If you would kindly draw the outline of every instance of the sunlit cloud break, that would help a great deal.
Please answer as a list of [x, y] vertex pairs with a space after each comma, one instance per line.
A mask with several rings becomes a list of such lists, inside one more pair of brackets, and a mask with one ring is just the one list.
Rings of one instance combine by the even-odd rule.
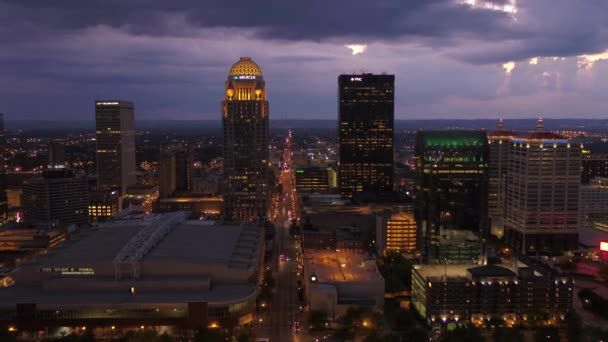
[[517, 13], [518, 9], [517, 8], [516, 0], [511, 0], [504, 4], [497, 4], [490, 1], [478, 0], [458, 0], [457, 2], [460, 4], [465, 4], [473, 8], [478, 9], [484, 9], [488, 10], [499, 11], [508, 13], [513, 14]]
[[367, 47], [367, 45], [361, 44], [348, 44], [350, 45], [345, 45], [345, 47], [352, 50], [352, 55], [362, 54], [362, 53], [366, 51]]

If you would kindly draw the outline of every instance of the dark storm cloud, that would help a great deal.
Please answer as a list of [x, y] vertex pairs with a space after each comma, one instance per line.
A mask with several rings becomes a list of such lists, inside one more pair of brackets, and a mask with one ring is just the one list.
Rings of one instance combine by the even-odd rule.
[[[137, 102], [138, 117], [177, 117], [181, 114], [194, 118], [217, 118], [226, 72], [239, 55], [250, 55], [261, 65], [270, 90], [273, 113], [280, 113], [278, 117], [334, 117], [336, 74], [361, 71], [395, 73], [397, 77], [397, 112], [408, 115], [486, 114], [488, 110], [524, 114], [530, 107], [536, 111], [553, 110], [560, 115], [568, 114], [559, 107], [548, 107], [558, 95], [584, 116], [585, 109], [606, 108], [601, 94], [608, 90], [605, 80], [605, 62], [581, 71], [577, 63], [578, 55], [604, 52], [608, 47], [608, 1], [602, 0], [468, 0], [261, 0], [257, 1], [183, 0], [56, 0], [0, 0], [0, 111], [25, 113], [35, 117], [48, 107], [67, 117], [90, 111], [93, 99], [119, 97]], [[352, 56], [344, 44], [365, 44], [369, 47], [363, 54]], [[528, 65], [527, 58], [553, 56], [570, 58], [556, 60], [539, 58], [538, 64]], [[501, 64], [515, 60], [515, 70], [506, 74]], [[518, 12], [511, 11], [514, 3]]]
[[[324, 41], [334, 39], [356, 39], [368, 41], [417, 41], [435, 47], [454, 45], [459, 46], [462, 39], [484, 42], [505, 41], [500, 47], [487, 50], [482, 45], [452, 53], [456, 58], [473, 63], [493, 63], [510, 60], [519, 60], [536, 56], [572, 56], [603, 51], [608, 45], [607, 33], [608, 25], [603, 17], [608, 11], [608, 1], [535, 0], [517, 1], [517, 19], [505, 11], [489, 9], [485, 4], [503, 6], [513, 4], [510, 0], [477, 0], [481, 5], [473, 7], [454, 0], [330, 0], [287, 1], [283, 0], [251, 1], [189, 0], [166, 1], [160, 0], [58, 1], [0, 0], [0, 18], [4, 24], [20, 26], [20, 30], [35, 37], [36, 28], [44, 28], [61, 32], [104, 25], [124, 30], [132, 34], [160, 36], [183, 36], [191, 34], [191, 29], [229, 27], [252, 33], [258, 38], [297, 41]], [[181, 19], [184, 26], [176, 25]], [[16, 32], [6, 32], [12, 36]]]
[[171, 1], [150, 0], [118, 1], [59, 1], [4, 0], [2, 19], [9, 23], [31, 23], [35, 25], [62, 30], [79, 29], [99, 25], [128, 29], [133, 33], [181, 35], [185, 32], [175, 32], [168, 24], [167, 15], [182, 15], [189, 24], [200, 28], [233, 27], [255, 30], [260, 37], [291, 40], [321, 40], [345, 36], [375, 39], [390, 39], [411, 36], [444, 36], [464, 33], [476, 36], [502, 35], [503, 27], [510, 19], [507, 14], [497, 11], [473, 10], [452, 0], [374, 0], [330, 0], [286, 1], [282, 0], [260, 1], [222, 1], [218, 0], [198, 1], [193, 0]]

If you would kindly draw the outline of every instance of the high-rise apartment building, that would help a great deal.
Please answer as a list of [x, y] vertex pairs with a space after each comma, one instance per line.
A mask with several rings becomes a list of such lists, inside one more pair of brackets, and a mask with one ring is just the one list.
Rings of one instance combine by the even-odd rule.
[[41, 177], [37, 177], [30, 180], [23, 187], [22, 201], [25, 212], [25, 217], [26, 221], [48, 223], [56, 221], [60, 223], [75, 224], [87, 224], [89, 219], [88, 214], [89, 198], [88, 183], [86, 177], [75, 175], [74, 171], [63, 168], [46, 170]]
[[500, 117], [497, 129], [487, 134], [489, 147], [488, 172], [488, 214], [490, 221], [492, 233], [497, 236], [502, 237], [504, 224], [506, 187], [508, 164], [508, 152], [511, 138], [516, 137], [516, 132], [509, 130], [505, 130], [503, 126], [503, 119]]
[[224, 216], [229, 219], [246, 220], [266, 216], [267, 210], [269, 147], [268, 129], [269, 117], [269, 108], [267, 99], [265, 82], [260, 67], [249, 57], [242, 57], [231, 68], [225, 86], [225, 98], [222, 104], [222, 118], [224, 137], [223, 157], [226, 186], [224, 197]]
[[121, 195], [125, 194], [128, 187], [136, 184], [136, 165], [134, 117], [134, 108], [132, 102], [112, 100], [95, 101], [96, 123], [97, 186], [97, 190], [111, 190], [116, 189], [120, 191]]
[[505, 238], [517, 251], [530, 254], [545, 253], [553, 254], [578, 248], [578, 209], [581, 168], [581, 145], [572, 143], [565, 137], [549, 132], [544, 131], [543, 120], [539, 118], [536, 130], [524, 136], [511, 140], [509, 151], [509, 164], [507, 184], [506, 207]]
[[[417, 186], [417, 215], [416, 219], [419, 229], [419, 248], [426, 259], [437, 259], [446, 255], [455, 255], [455, 252], [446, 252], [450, 250], [467, 250], [467, 258], [469, 254], [476, 254], [480, 249], [479, 242], [472, 243], [473, 238], [482, 239], [487, 233], [487, 210], [488, 178], [487, 174], [489, 153], [487, 135], [482, 131], [419, 131], [416, 142], [415, 153], [419, 182]], [[460, 254], [458, 259], [467, 259]]]
[[339, 171], [338, 180], [340, 193], [347, 196], [351, 196], [359, 192], [384, 192], [393, 190], [394, 165], [393, 160], [394, 126], [394, 75], [360, 74], [362, 75], [340, 75], [338, 79], [339, 89], [339, 125], [338, 130], [339, 158]]

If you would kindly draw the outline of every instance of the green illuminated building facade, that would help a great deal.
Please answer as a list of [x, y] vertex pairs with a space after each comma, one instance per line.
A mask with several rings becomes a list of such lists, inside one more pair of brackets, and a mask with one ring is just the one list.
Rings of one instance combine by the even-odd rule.
[[[417, 162], [418, 180], [416, 199], [419, 247], [427, 261], [446, 256], [441, 251], [441, 246], [453, 248], [456, 243], [469, 246], [476, 243], [480, 244], [487, 231], [488, 165], [489, 148], [485, 132], [477, 131], [419, 131], [417, 138], [415, 152]], [[462, 241], [454, 241], [454, 236], [464, 237]], [[458, 234], [459, 231], [470, 232], [474, 234]], [[476, 241], [471, 241], [471, 236], [477, 237]], [[471, 260], [479, 255], [470, 255]], [[474, 247], [471, 251], [480, 251]]]
[[332, 168], [326, 167], [308, 167], [304, 168], [296, 169], [295, 173], [296, 189], [301, 193], [329, 193], [336, 189], [337, 183], [336, 171]]

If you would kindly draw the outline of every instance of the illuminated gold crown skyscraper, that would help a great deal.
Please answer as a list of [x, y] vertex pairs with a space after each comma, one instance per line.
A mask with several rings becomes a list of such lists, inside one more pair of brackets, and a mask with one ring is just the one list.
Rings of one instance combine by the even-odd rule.
[[225, 96], [222, 105], [222, 117], [224, 136], [224, 171], [226, 186], [224, 197], [224, 218], [244, 221], [266, 216], [268, 185], [267, 179], [269, 154], [268, 147], [269, 143], [268, 134], [268, 104], [264, 79], [260, 67], [248, 57], [242, 57], [231, 68], [225, 84]]

